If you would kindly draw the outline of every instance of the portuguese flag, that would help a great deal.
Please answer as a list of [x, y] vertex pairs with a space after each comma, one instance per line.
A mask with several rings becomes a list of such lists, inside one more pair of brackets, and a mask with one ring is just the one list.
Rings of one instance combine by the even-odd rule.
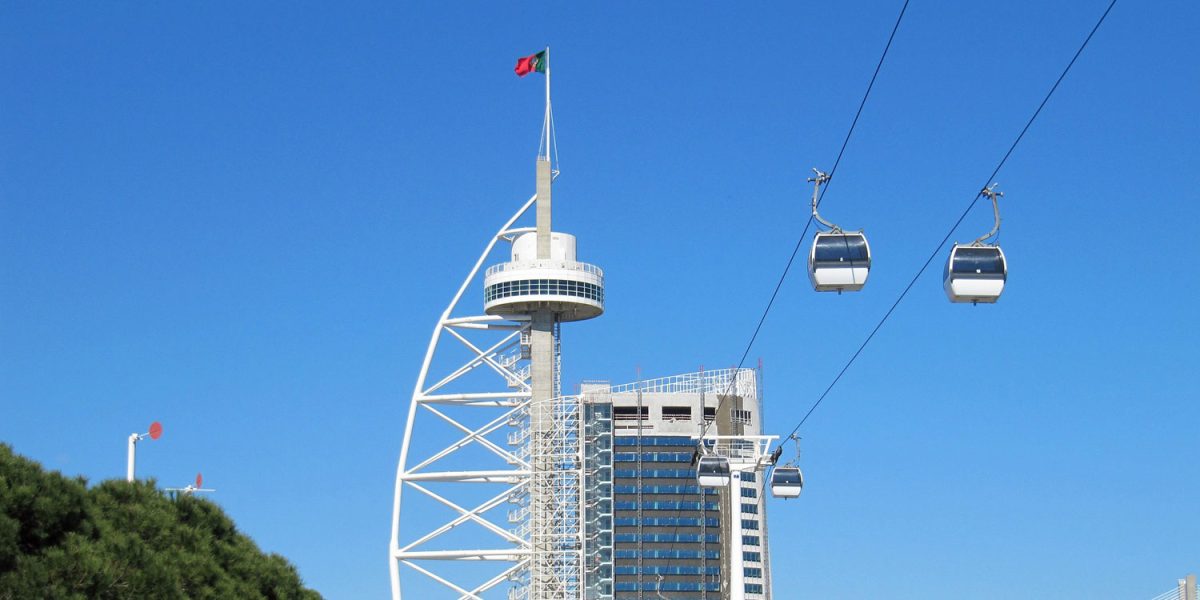
[[535, 54], [518, 59], [514, 71], [520, 78], [532, 72], [546, 73], [546, 69], [545, 50]]

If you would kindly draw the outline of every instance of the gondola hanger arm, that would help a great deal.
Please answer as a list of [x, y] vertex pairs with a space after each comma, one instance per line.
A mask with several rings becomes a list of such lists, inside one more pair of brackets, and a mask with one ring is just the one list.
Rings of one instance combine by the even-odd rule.
[[998, 184], [994, 182], [989, 186], [981, 190], [980, 194], [989, 198], [993, 204], [994, 216], [994, 226], [988, 233], [976, 239], [971, 245], [980, 246], [984, 245], [985, 240], [995, 237], [999, 232], [1001, 221], [998, 204], [998, 199], [1004, 196], [1003, 192], [995, 191]]
[[818, 210], [818, 206], [821, 186], [830, 180], [831, 176], [815, 168], [811, 169], [815, 173], [815, 177], [810, 177], [806, 180], [814, 183], [814, 189], [811, 204], [812, 217], [822, 225], [828, 228], [834, 233], [841, 233], [841, 228], [835, 224], [827, 221], [820, 216]]

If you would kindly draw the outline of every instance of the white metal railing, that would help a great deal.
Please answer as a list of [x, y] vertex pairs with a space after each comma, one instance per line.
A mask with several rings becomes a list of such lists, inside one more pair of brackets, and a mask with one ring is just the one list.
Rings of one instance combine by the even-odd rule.
[[501, 272], [545, 268], [550, 268], [583, 272], [603, 278], [603, 270], [597, 266], [586, 263], [573, 261], [537, 260], [535, 261], [507, 262], [497, 264], [490, 267], [485, 271], [485, 277], [490, 277]]
[[755, 463], [769, 456], [771, 443], [780, 436], [768, 435], [706, 435], [703, 439], [705, 447], [709, 449], [713, 454], [731, 459], [731, 462], [746, 462]]
[[740, 396], [754, 395], [756, 383], [755, 370], [749, 368], [735, 369], [729, 368], [670, 376], [611, 386], [608, 391], [612, 394], [641, 392], [646, 393], [706, 393], [723, 394], [731, 392]]

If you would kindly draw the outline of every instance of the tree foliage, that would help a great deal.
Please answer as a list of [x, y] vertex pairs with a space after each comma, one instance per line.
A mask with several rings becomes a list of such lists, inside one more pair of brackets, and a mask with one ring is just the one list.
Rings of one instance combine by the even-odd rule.
[[185, 494], [171, 500], [149, 482], [106, 481], [89, 489], [84, 478], [70, 479], [56, 472], [46, 473], [39, 464], [15, 454], [10, 446], [0, 443], [0, 600], [23, 600], [27, 598], [84, 599], [151, 598], [178, 599], [320, 599], [319, 593], [305, 588], [295, 568], [279, 554], [265, 554], [212, 502]]

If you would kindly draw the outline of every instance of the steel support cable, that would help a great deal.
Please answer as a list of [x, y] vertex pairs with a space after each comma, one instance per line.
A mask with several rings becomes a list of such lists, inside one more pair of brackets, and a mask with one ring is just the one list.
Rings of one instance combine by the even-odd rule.
[[[895, 22], [850, 126], [828, 175], [829, 179], [821, 189], [817, 202], [818, 207], [830, 185], [862, 113], [903, 18], [910, 0], [905, 0]], [[737, 379], [737, 375], [746, 360], [788, 274], [814, 220], [812, 215], [810, 215], [762, 314], [738, 363], [733, 376], [723, 395], [719, 396], [716, 411], [718, 414]], [[710, 425], [706, 422], [701, 430], [701, 439]]]
[[1161, 594], [1149, 600], [1183, 600], [1183, 596], [1178, 589], [1174, 589], [1167, 592]]
[[[761, 316], [740, 359], [732, 374], [724, 395], [718, 396], [717, 414], [737, 381], [739, 373], [757, 338], [776, 299], [813, 222], [813, 217], [810, 215]], [[838, 167], [859, 120], [909, 4], [910, 0], [905, 0], [895, 22], [846, 135], [829, 174], [831, 179]], [[704, 488], [700, 487], [700, 517], [703, 523], [707, 516]], [[674, 525], [670, 550], [675, 551], [680, 510], [676, 510], [677, 519]], [[731, 498], [730, 505], [731, 511], [736, 512], [736, 518], [740, 519], [740, 494], [738, 499]], [[817, 203], [820, 204], [829, 186], [828, 181], [820, 192]], [[700, 433], [702, 439], [710, 424], [705, 421]], [[701, 581], [707, 584], [707, 574], [702, 574]], [[666, 567], [670, 566], [672, 559], [668, 557]], [[703, 526], [701, 536], [705, 535]]]
[[905, 288], [825, 390], [792, 431], [787, 439], [795, 435], [844, 375], [912, 288], [931, 263], [941, 252], [944, 246], [983, 194], [982, 190], [991, 184], [1066, 76], [1115, 5], [1117, 0], [1112, 0], [1039, 105], [995, 168], [991, 173], [967, 207], [951, 227]]
[[[785, 439], [790, 439], [795, 435], [844, 375], [912, 288], [974, 206], [983, 191], [976, 195], [909, 283], [834, 379], [792, 431]], [[1106, 9], [1001, 160], [979, 190], [986, 188], [1000, 171], [1068, 73], [1115, 5], [1117, 0], [1112, 0]], [[764, 311], [739, 362], [724, 396], [719, 399], [718, 412], [729, 392], [764, 322], [805, 238], [813, 220], [811, 215], [796, 245]], [[873, 76], [830, 174], [836, 170], [874, 83], [877, 75], [908, 4], [906, 0]], [[828, 182], [817, 199], [819, 204], [828, 188]], [[707, 430], [707, 424], [701, 429], [701, 438]], [[672, 551], [677, 543], [672, 541], [671, 545]], [[736, 503], [731, 500], [731, 511]], [[678, 524], [675, 528], [677, 534]]]

